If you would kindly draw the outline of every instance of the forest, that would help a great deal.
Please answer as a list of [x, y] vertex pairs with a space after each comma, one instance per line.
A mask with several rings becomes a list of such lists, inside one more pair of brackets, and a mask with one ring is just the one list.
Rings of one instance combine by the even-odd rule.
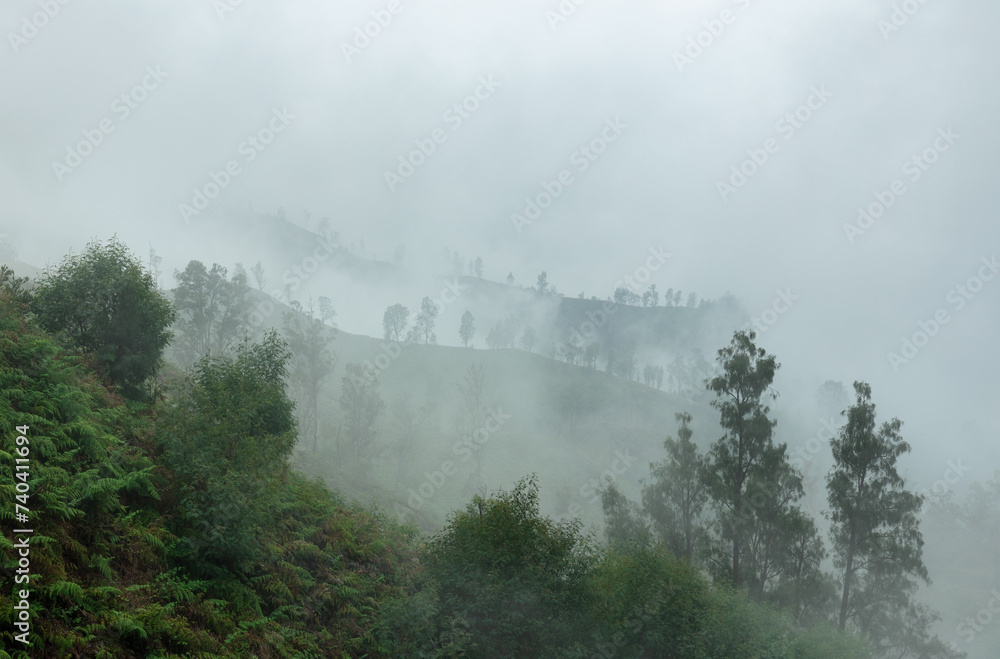
[[[840, 418], [822, 454], [796, 455], [778, 435], [778, 357], [761, 347], [752, 325], [736, 330], [707, 358], [691, 351], [665, 366], [642, 358], [636, 347], [647, 334], [682, 345], [702, 314], [729, 312], [729, 304], [671, 292], [664, 307], [655, 288], [620, 287], [606, 299], [562, 298], [548, 328], [512, 312], [480, 329], [468, 308], [454, 329], [438, 324], [439, 303], [425, 296], [412, 323], [402, 302], [386, 308], [381, 338], [355, 338], [336, 329], [336, 296], [287, 304], [265, 293], [264, 268], [190, 262], [165, 289], [154, 251], [146, 263], [118, 238], [97, 240], [31, 279], [0, 269], [0, 515], [15, 534], [0, 537], [5, 588], [0, 591], [0, 657], [392, 657], [947, 658], [967, 656], [960, 645], [995, 633], [981, 614], [942, 634], [941, 613], [922, 596], [943, 561], [938, 537], [963, 547], [973, 576], [1000, 586], [1000, 477], [973, 485], [964, 498], [921, 491], [905, 476], [910, 447], [900, 420], [876, 413], [877, 394], [867, 382], [826, 383], [822, 401]], [[572, 451], [598, 444], [610, 458], [600, 476], [577, 489], [551, 476], [572, 469]], [[544, 272], [514, 295], [555, 298]], [[461, 339], [461, 347], [435, 345], [445, 330]], [[806, 498], [816, 488], [824, 502], [818, 516]], [[533, 413], [520, 407], [511, 390], [533, 399]], [[549, 378], [532, 390], [525, 381], [537, 370]], [[482, 260], [468, 264], [471, 278], [482, 278]], [[636, 457], [621, 437], [643, 441]]]

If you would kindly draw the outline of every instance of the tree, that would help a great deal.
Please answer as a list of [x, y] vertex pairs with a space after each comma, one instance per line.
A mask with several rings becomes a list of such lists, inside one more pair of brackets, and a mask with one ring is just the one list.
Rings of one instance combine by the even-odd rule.
[[615, 304], [619, 304], [637, 306], [644, 299], [638, 294], [626, 287], [622, 286], [616, 288], [612, 298]]
[[619, 491], [614, 483], [609, 477], [601, 487], [600, 492], [605, 523], [605, 537], [609, 545], [616, 550], [634, 550], [649, 545], [649, 529], [646, 517], [640, 505], [629, 500], [626, 495]]
[[880, 623], [896, 609], [907, 609], [910, 604], [909, 596], [915, 589], [914, 576], [929, 584], [929, 577], [922, 560], [923, 539], [919, 529], [919, 513], [924, 498], [905, 490], [905, 480], [899, 475], [896, 464], [899, 457], [911, 450], [899, 433], [901, 422], [895, 418], [877, 427], [875, 405], [871, 401], [871, 388], [867, 383], [855, 382], [856, 403], [847, 410], [847, 421], [831, 444], [835, 464], [828, 477], [827, 484], [834, 558], [841, 575], [842, 591], [838, 625], [842, 631], [850, 623], [871, 639], [876, 641], [881, 635]]
[[307, 443], [310, 439], [314, 453], [318, 448], [319, 426], [318, 400], [321, 387], [331, 373], [336, 362], [336, 358], [328, 348], [336, 330], [332, 330], [320, 319], [314, 317], [311, 310], [304, 312], [299, 302], [292, 302], [293, 311], [284, 313], [285, 334], [292, 356], [290, 374], [291, 381], [297, 391], [300, 404], [300, 435]]
[[682, 292], [681, 290], [677, 290], [674, 295], [673, 307], [674, 306], [679, 306], [681, 301], [683, 297]]
[[156, 283], [158, 290], [159, 288], [159, 280], [162, 273], [159, 266], [162, 264], [162, 259], [150, 245], [148, 269]]
[[650, 284], [649, 288], [642, 294], [642, 305], [645, 307], [654, 307], [659, 305], [659, 294], [655, 284]]
[[698, 302], [696, 294], [693, 292], [689, 294], [687, 299], [686, 306], [689, 308], [695, 308]]
[[409, 396], [398, 399], [392, 408], [399, 432], [394, 448], [396, 463], [396, 472], [393, 493], [397, 491], [407, 466], [412, 463], [417, 445], [417, 439], [422, 427], [435, 409], [437, 404], [437, 398], [428, 390], [424, 403], [420, 408], [414, 411], [411, 405]]
[[199, 261], [191, 260], [183, 272], [175, 272], [178, 285], [173, 296], [178, 314], [177, 321], [178, 339], [176, 347], [184, 364], [191, 364], [209, 351], [219, 355], [248, 328], [251, 307], [245, 274], [235, 274], [231, 280], [227, 277], [227, 269], [215, 263], [210, 271]]
[[650, 465], [651, 482], [645, 483], [642, 490], [643, 510], [653, 522], [653, 528], [675, 556], [691, 562], [696, 548], [706, 530], [704, 511], [708, 498], [705, 474], [705, 460], [691, 440], [693, 433], [689, 426], [692, 416], [686, 412], [675, 415], [679, 424], [677, 441], [669, 436], [664, 443], [668, 459]]
[[15, 302], [20, 305], [29, 305], [32, 296], [26, 286], [30, 281], [28, 277], [17, 277], [13, 270], [5, 265], [0, 265], [0, 294], [8, 296]]
[[424, 297], [421, 304], [421, 311], [417, 314], [414, 325], [411, 329], [407, 336], [407, 340], [414, 343], [432, 344], [436, 344], [436, 336], [434, 332], [434, 328], [439, 311], [436, 304], [428, 297]]
[[506, 281], [509, 286], [513, 285], [515, 280], [513, 275], [511, 271], [507, 276]]
[[490, 349], [500, 349], [511, 348], [515, 346], [516, 338], [516, 322], [512, 315], [497, 322], [490, 330], [486, 339], [487, 344]]
[[544, 295], [548, 292], [549, 288], [547, 277], [547, 273], [544, 271], [538, 275], [536, 284], [536, 288], [539, 293]]
[[409, 310], [401, 304], [397, 303], [387, 308], [383, 316], [384, 340], [398, 342], [402, 339], [408, 322]]
[[74, 346], [87, 353], [92, 353], [113, 386], [118, 387], [125, 396], [136, 399], [145, 397], [144, 383], [159, 370], [164, 349], [172, 338], [169, 328], [176, 317], [176, 311], [167, 298], [160, 293], [153, 277], [116, 237], [104, 243], [92, 241], [82, 255], [68, 255], [61, 264], [44, 272], [32, 299], [31, 308], [43, 328], [54, 333], [63, 333]]
[[375, 455], [377, 435], [375, 425], [385, 408], [385, 404], [378, 392], [379, 384], [378, 374], [372, 367], [358, 363], [347, 363], [345, 368], [340, 399], [340, 404], [344, 417], [344, 428], [352, 457], [357, 467], [368, 468]]
[[769, 408], [761, 402], [769, 388], [779, 365], [774, 356], [753, 344], [757, 334], [752, 331], [736, 331], [730, 345], [718, 351], [717, 362], [722, 373], [707, 382], [707, 388], [718, 396], [711, 404], [720, 411], [720, 423], [726, 434], [710, 447], [707, 470], [710, 492], [715, 503], [722, 538], [731, 544], [731, 576], [737, 589], [744, 584], [740, 561], [744, 551], [743, 544], [747, 514], [745, 503], [748, 481], [754, 467], [762, 462], [768, 451], [773, 450], [772, 433], [775, 422], [768, 418]]
[[530, 326], [523, 331], [520, 342], [523, 349], [527, 350], [529, 353], [532, 352], [536, 342], [536, 336], [534, 328]]
[[467, 347], [474, 337], [476, 330], [474, 317], [467, 309], [462, 316], [459, 330], [459, 334], [464, 346]]
[[155, 434], [163, 448], [165, 464], [173, 473], [188, 532], [182, 534], [181, 549], [186, 544], [195, 551], [197, 571], [207, 576], [217, 575], [220, 567], [239, 571], [259, 560], [265, 551], [259, 532], [273, 517], [274, 491], [288, 469], [287, 459], [295, 443], [294, 405], [284, 392], [290, 354], [285, 343], [272, 330], [256, 345], [244, 337], [230, 355], [205, 355], [196, 363], [188, 380], [171, 400]]
[[674, 306], [674, 289], [668, 288], [664, 296], [664, 306]]
[[480, 279], [484, 278], [483, 277], [483, 261], [481, 257], [475, 257], [477, 258], [469, 263], [469, 272], [473, 275]]
[[509, 657], [554, 657], [587, 634], [580, 613], [586, 601], [591, 550], [577, 520], [556, 523], [540, 515], [537, 478], [533, 476], [517, 483], [510, 492], [500, 491], [487, 498], [475, 496], [465, 510], [452, 514], [446, 527], [429, 542], [426, 571], [437, 582], [441, 612], [462, 619], [478, 649], [474, 656]]
[[262, 263], [258, 261], [251, 271], [252, 274], [259, 291], [263, 291], [263, 290], [267, 283], [267, 280]]
[[[816, 538], [814, 527], [805, 527], [801, 522], [805, 516], [797, 504], [804, 495], [801, 474], [790, 465], [786, 453], [786, 444], [768, 446], [763, 452], [759, 461], [750, 468], [747, 480], [744, 513], [742, 520], [744, 536], [742, 568], [750, 596], [757, 601], [763, 601], [777, 586], [788, 564], [788, 551], [801, 540], [797, 534], [809, 531], [814, 535], [805, 538], [806, 543]], [[819, 565], [808, 565], [818, 571]]]
[[331, 299], [322, 295], [319, 299], [320, 321], [324, 324], [333, 319], [336, 315]]
[[614, 359], [612, 363], [612, 351], [609, 351], [609, 371], [614, 374], [627, 379], [631, 379], [636, 375], [637, 367], [636, 359], [637, 343], [635, 339], [630, 338], [619, 346], [619, 352], [614, 354]]

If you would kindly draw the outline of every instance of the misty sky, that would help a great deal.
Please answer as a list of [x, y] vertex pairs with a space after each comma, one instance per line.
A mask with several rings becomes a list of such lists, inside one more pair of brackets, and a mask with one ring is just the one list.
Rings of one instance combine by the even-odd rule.
[[[953, 459], [974, 466], [967, 479], [984, 480], [1000, 464], [997, 368], [1000, 276], [964, 296], [957, 290], [998, 254], [998, 80], [1000, 6], [985, 0], [907, 2], [895, 10], [891, 0], [656, 2], [588, 0], [580, 5], [560, 2], [383, 0], [369, 2], [154, 0], [142, 3], [8, 0], [0, 11], [4, 40], [0, 57], [0, 229], [25, 261], [42, 267], [90, 240], [117, 234], [143, 256], [151, 243], [163, 256], [167, 273], [195, 258], [224, 263], [266, 261], [270, 245], [259, 241], [251, 252], [204, 230], [212, 215], [238, 209], [272, 212], [282, 206], [293, 223], [328, 216], [347, 242], [364, 240], [369, 251], [388, 261], [397, 244], [432, 265], [444, 247], [484, 259], [487, 279], [502, 280], [509, 270], [528, 285], [542, 269], [563, 294], [610, 295], [616, 281], [643, 265], [651, 248], [664, 247], [673, 256], [654, 281], [713, 299], [731, 291], [753, 316], [771, 308], [781, 290], [798, 297], [760, 340], [785, 366], [776, 386], [794, 395], [826, 379], [870, 381], [882, 415], [903, 418], [904, 436], [922, 451], [914, 472], [924, 479], [939, 479]], [[511, 218], [566, 169], [574, 177], [551, 206], [519, 232]], [[895, 372], [887, 357], [942, 309], [948, 323]], [[204, 211], [185, 222], [181, 211], [232, 160], [240, 170]], [[350, 290], [332, 294], [343, 330], [375, 333], [380, 316], [353, 314]], [[892, 206], [851, 242], [844, 228], [897, 182]], [[434, 151], [408, 178], [390, 187], [385, 174], [436, 133]], [[739, 188], [719, 190], [748, 159], [768, 157]], [[101, 126], [112, 127], [77, 165], [69, 152]], [[602, 135], [616, 138], [591, 159], [577, 151]], [[258, 149], [245, 140], [270, 126], [282, 129]], [[476, 107], [462, 116], [452, 106]]]

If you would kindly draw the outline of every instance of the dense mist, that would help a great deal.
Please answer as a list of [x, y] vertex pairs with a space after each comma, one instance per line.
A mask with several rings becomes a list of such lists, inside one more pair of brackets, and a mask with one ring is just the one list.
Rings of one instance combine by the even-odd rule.
[[[906, 491], [925, 496], [917, 515], [928, 580], [917, 579], [911, 599], [940, 615], [926, 626], [950, 651], [986, 659], [1000, 653], [1000, 440], [997, 328], [1000, 324], [1000, 227], [996, 184], [1000, 6], [980, 0], [843, 0], [839, 2], [516, 0], [500, 3], [392, 0], [338, 3], [175, 0], [134, 4], [56, 0], [11, 0], [0, 11], [5, 43], [0, 60], [0, 260], [40, 295], [26, 313], [58, 341], [73, 337], [46, 323], [45, 293], [59, 267], [99, 244], [122, 245], [178, 313], [148, 392], [168, 404], [205, 354], [234, 359], [240, 338], [260, 342], [274, 329], [289, 345], [286, 392], [296, 409], [291, 467], [428, 538], [438, 537], [473, 500], [508, 503], [522, 478], [537, 475], [539, 514], [561, 523], [577, 519], [598, 545], [614, 547], [634, 527], [658, 528], [645, 499], [673, 440], [688, 431], [700, 457], [738, 430], [727, 429], [713, 380], [727, 374], [721, 350], [747, 336], [779, 365], [757, 393], [803, 492], [794, 499], [830, 552], [837, 523], [827, 479], [838, 466], [830, 441], [844, 433], [865, 382], [877, 407], [875, 428], [899, 418], [899, 437], [909, 445], [895, 465]], [[690, 563], [714, 587], [733, 578], [715, 563], [728, 550], [721, 495], [712, 495], [702, 559]], [[815, 616], [837, 626], [843, 563], [829, 552], [818, 562], [838, 595]], [[794, 622], [806, 629], [808, 606]]]

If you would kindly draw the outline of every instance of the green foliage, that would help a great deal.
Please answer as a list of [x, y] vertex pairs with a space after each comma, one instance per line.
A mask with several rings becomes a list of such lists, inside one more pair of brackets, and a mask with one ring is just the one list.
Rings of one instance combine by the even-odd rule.
[[511, 491], [501, 491], [486, 500], [477, 496], [465, 510], [454, 514], [446, 528], [429, 543], [426, 571], [439, 585], [441, 611], [447, 616], [464, 620], [479, 656], [508, 657], [548, 656], [580, 636], [583, 630], [579, 614], [588, 597], [587, 587], [591, 549], [587, 539], [581, 535], [578, 522], [555, 523], [539, 514], [537, 478], [532, 477], [519, 481]]
[[[313, 451], [317, 451], [319, 433], [318, 402], [321, 386], [333, 370], [336, 359], [328, 347], [336, 331], [326, 326], [322, 319], [314, 317], [311, 308], [305, 314], [297, 301], [291, 301], [294, 313], [284, 313], [284, 332], [292, 357], [290, 368], [290, 379], [299, 402], [301, 438], [311, 444]], [[333, 309], [326, 309], [331, 315]], [[329, 303], [328, 298], [321, 298]]]
[[915, 589], [912, 576], [930, 582], [922, 560], [923, 539], [919, 529], [919, 512], [924, 498], [907, 491], [896, 465], [898, 458], [911, 450], [899, 433], [901, 423], [897, 418], [876, 427], [875, 405], [871, 401], [871, 390], [868, 384], [855, 381], [856, 403], [847, 410], [848, 419], [839, 436], [831, 442], [835, 465], [828, 478], [828, 486], [835, 564], [841, 571], [843, 592], [839, 618], [841, 630], [849, 623], [876, 642], [886, 636], [890, 619], [908, 609], [910, 595]]
[[168, 329], [176, 314], [169, 301], [160, 293], [152, 276], [122, 243], [113, 238], [105, 243], [91, 242], [83, 254], [67, 256], [59, 266], [46, 270], [33, 297], [31, 307], [41, 326], [52, 333], [62, 333], [80, 350], [92, 354], [111, 382], [130, 398], [143, 398], [142, 384], [159, 369], [163, 351], [172, 336]]
[[173, 298], [177, 309], [177, 324], [178, 336], [175, 346], [182, 364], [189, 365], [208, 353], [221, 356], [248, 326], [250, 310], [249, 291], [245, 272], [237, 272], [229, 279], [227, 269], [215, 263], [209, 271], [201, 261], [191, 260], [183, 272], [176, 272], [177, 287]]
[[[77, 656], [118, 658], [147, 657], [395, 657], [383, 612], [404, 601], [419, 567], [408, 536], [379, 513], [346, 506], [321, 485], [284, 471], [294, 429], [292, 410], [282, 387], [287, 352], [273, 334], [258, 345], [243, 344], [232, 358], [202, 359], [186, 389], [162, 408], [125, 407], [90, 375], [78, 359], [61, 354], [57, 345], [22, 318], [9, 296], [0, 295], [0, 506], [6, 523], [13, 511], [13, 442], [16, 425], [30, 425], [32, 540], [31, 567], [32, 645], [27, 655], [7, 625], [0, 633], [0, 656], [47, 658]], [[202, 486], [242, 498], [256, 524], [255, 562], [220, 562], [207, 569], [208, 556], [232, 551], [229, 538], [212, 538], [220, 547], [193, 555], [194, 542], [207, 539], [205, 528], [190, 525], [191, 508], [180, 505], [200, 477]], [[240, 474], [269, 482], [271, 489], [237, 493], [234, 482]], [[0, 537], [0, 571], [13, 576], [11, 541]], [[8, 588], [0, 592], [0, 615], [9, 620], [15, 603]], [[183, 450], [197, 465], [184, 467], [177, 455]], [[192, 578], [193, 569], [213, 572], [211, 578]], [[221, 512], [193, 511], [204, 520]], [[178, 433], [191, 431], [187, 443]], [[177, 414], [191, 414], [183, 424]]]
[[[748, 543], [771, 546], [767, 552], [746, 548], [748, 583], [761, 574], [760, 557], [772, 562], [777, 577], [766, 598], [785, 607], [781, 611], [707, 579], [690, 561], [676, 559], [678, 535], [662, 535], [675, 549], [649, 543], [643, 511], [609, 484], [603, 493], [614, 546], [600, 549], [577, 521], [556, 523], [540, 514], [537, 478], [531, 477], [489, 497], [477, 497], [426, 544], [376, 510], [346, 504], [322, 484], [295, 474], [287, 464], [298, 430], [285, 382], [292, 373], [289, 347], [274, 333], [201, 358], [168, 399], [128, 406], [101, 384], [94, 371], [25, 318], [15, 290], [0, 283], [0, 517], [9, 523], [13, 509], [13, 441], [16, 426], [30, 425], [32, 538], [31, 589], [33, 624], [30, 655], [14, 640], [10, 627], [0, 630], [0, 657], [371, 657], [650, 657], [720, 659], [868, 657], [861, 641], [820, 624], [831, 585], [818, 569], [824, 554], [812, 521], [792, 505], [802, 487], [779, 446], [760, 453], [746, 472], [743, 488], [745, 511], [769, 533], [744, 535]], [[718, 383], [727, 437], [771, 435], [766, 408], [751, 400], [774, 373], [763, 351], [752, 350], [752, 333], [722, 356], [732, 366]], [[949, 656], [927, 633], [935, 612], [907, 601], [905, 607], [858, 599], [881, 634], [879, 650]], [[668, 461], [654, 466], [660, 504], [674, 506], [664, 526], [685, 525], [684, 501], [702, 501], [694, 474], [701, 471], [685, 415], [676, 442], [667, 442]], [[344, 382], [363, 394], [359, 409], [370, 432], [383, 407], [376, 379], [357, 364]], [[889, 569], [866, 572], [858, 593], [909, 593], [906, 581]], [[0, 536], [0, 572], [13, 576], [12, 541]], [[14, 603], [9, 592], [0, 592], [0, 616], [11, 617]], [[314, 327], [299, 325], [288, 335], [308, 342]]]
[[261, 530], [268, 520], [271, 493], [286, 473], [286, 459], [296, 441], [292, 402], [285, 396], [284, 381], [290, 354], [284, 342], [272, 331], [257, 345], [245, 339], [235, 348], [234, 356], [205, 356], [196, 364], [190, 384], [172, 400], [157, 429], [165, 463], [179, 482], [178, 492], [186, 523], [184, 536], [197, 557], [196, 570], [210, 576], [218, 566], [239, 570], [262, 557]]
[[344, 429], [350, 454], [356, 466], [364, 470], [369, 468], [376, 451], [376, 423], [385, 410], [385, 404], [378, 391], [379, 385], [378, 373], [370, 364], [348, 363], [345, 368], [340, 399], [340, 405], [343, 412], [345, 425]]
[[675, 556], [692, 561], [696, 549], [701, 545], [706, 528], [706, 520], [703, 513], [708, 500], [705, 473], [706, 465], [696, 446], [691, 440], [693, 433], [690, 428], [691, 416], [686, 413], [679, 413], [675, 416], [680, 424], [677, 441], [669, 437], [665, 440], [664, 445], [668, 456], [666, 460], [650, 465], [651, 482], [644, 485], [642, 495], [644, 511], [652, 521], [655, 530]]
[[709, 489], [715, 505], [721, 536], [731, 544], [731, 576], [735, 585], [740, 587], [745, 579], [741, 566], [748, 531], [746, 503], [749, 480], [768, 452], [773, 450], [772, 433], [775, 422], [768, 417], [769, 409], [761, 400], [770, 387], [779, 364], [774, 357], [754, 344], [755, 332], [736, 331], [730, 345], [718, 351], [718, 363], [723, 372], [708, 382], [708, 388], [718, 396], [711, 404], [720, 411], [720, 425], [727, 434], [710, 447], [707, 473]]
[[17, 304], [26, 305], [30, 303], [31, 295], [26, 286], [30, 279], [26, 277], [17, 277], [11, 268], [5, 265], [0, 265], [0, 293], [4, 294]]

